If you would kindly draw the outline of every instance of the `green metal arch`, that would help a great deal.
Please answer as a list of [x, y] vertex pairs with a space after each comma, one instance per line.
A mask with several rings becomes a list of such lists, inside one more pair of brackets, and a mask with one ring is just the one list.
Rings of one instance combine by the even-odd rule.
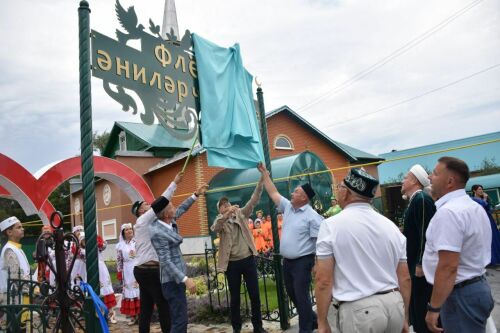
[[[279, 179], [275, 183], [280, 193], [286, 198], [290, 198], [290, 194], [296, 186], [308, 182], [310, 182], [317, 195], [313, 200], [313, 206], [321, 213], [328, 208], [330, 198], [332, 194], [332, 177], [330, 172], [326, 172], [314, 175], [307, 175], [319, 171], [328, 170], [328, 168], [322, 160], [315, 154], [309, 151], [306, 151], [301, 153], [275, 159], [271, 161], [273, 176], [274, 179]], [[216, 204], [219, 199], [223, 196], [228, 197], [232, 204], [244, 205], [249, 199], [260, 177], [259, 171], [256, 168], [243, 170], [237, 169], [227, 169], [223, 170], [213, 177], [209, 184], [211, 189], [216, 190], [206, 195], [208, 218], [210, 226], [217, 215]], [[267, 194], [264, 190], [261, 200], [256, 209], [265, 209], [268, 198]]]

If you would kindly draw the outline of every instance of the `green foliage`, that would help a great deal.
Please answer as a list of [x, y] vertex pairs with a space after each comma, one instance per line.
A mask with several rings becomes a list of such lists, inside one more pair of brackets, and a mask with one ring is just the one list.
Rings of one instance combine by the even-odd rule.
[[94, 150], [100, 151], [98, 152], [101, 153], [101, 155], [110, 137], [110, 133], [105, 130], [102, 134], [99, 134], [96, 130], [93, 134], [93, 140]]
[[482, 161], [480, 165], [477, 169], [477, 172], [482, 176], [500, 173], [500, 167], [496, 162], [495, 156], [491, 158], [485, 157]]
[[206, 282], [206, 277], [203, 276], [193, 277], [192, 279], [196, 286], [196, 293], [193, 295], [190, 294], [188, 290], [186, 290], [187, 295], [190, 296], [199, 296], [207, 294], [208, 290], [207, 281]]
[[402, 183], [403, 180], [405, 175], [403, 172], [401, 172], [395, 177], [388, 178], [388, 180], [383, 184], [386, 185], [393, 185]]

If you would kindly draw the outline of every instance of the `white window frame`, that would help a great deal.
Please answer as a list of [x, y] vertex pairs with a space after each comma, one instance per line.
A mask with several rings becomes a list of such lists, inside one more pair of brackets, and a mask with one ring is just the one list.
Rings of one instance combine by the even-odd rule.
[[[116, 223], [116, 219], [112, 219], [110, 220], [102, 221], [101, 224], [101, 234], [103, 239], [107, 241], [108, 240], [113, 240], [117, 239]], [[105, 230], [104, 227], [109, 225], [113, 225], [114, 227], [114, 233], [112, 237], [110, 236], [106, 236], [104, 230]]]
[[[274, 148], [280, 150], [294, 150], [294, 148], [293, 141], [287, 136], [283, 134], [280, 134], [276, 136], [274, 140]], [[277, 142], [279, 139], [283, 139], [287, 140], [290, 145], [290, 147], [287, 147], [277, 146]]]
[[121, 131], [119, 134], [119, 151], [127, 151], [126, 139], [126, 135], [125, 131]]

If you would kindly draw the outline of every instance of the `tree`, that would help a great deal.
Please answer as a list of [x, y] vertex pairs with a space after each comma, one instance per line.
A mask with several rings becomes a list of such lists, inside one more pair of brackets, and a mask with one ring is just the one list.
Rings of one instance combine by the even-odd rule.
[[480, 165], [477, 169], [478, 174], [482, 176], [500, 173], [500, 167], [496, 162], [495, 156], [491, 158], [485, 157], [482, 161]]
[[102, 134], [99, 134], [96, 130], [93, 134], [93, 140], [94, 150], [98, 151], [101, 155], [110, 137], [110, 133], [105, 130]]

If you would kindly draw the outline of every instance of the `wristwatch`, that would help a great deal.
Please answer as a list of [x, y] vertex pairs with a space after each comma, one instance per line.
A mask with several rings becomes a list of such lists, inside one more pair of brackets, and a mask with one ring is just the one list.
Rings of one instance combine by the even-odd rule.
[[427, 310], [430, 312], [439, 313], [441, 309], [441, 307], [432, 307], [429, 301], [427, 304]]

